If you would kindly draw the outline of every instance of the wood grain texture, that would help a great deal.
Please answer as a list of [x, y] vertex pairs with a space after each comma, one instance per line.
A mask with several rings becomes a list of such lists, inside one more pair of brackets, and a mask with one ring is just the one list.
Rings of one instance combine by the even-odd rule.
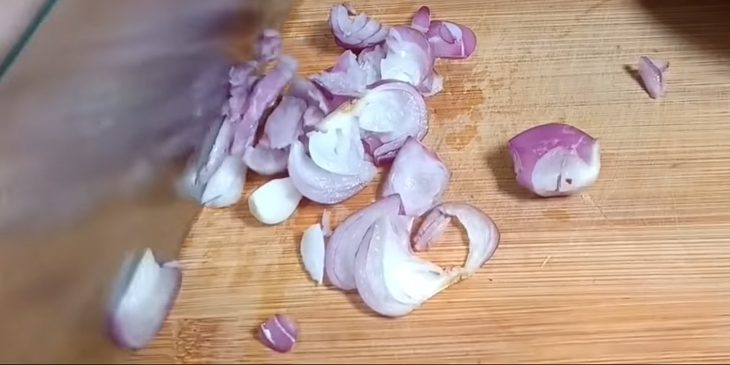
[[[501, 246], [492, 260], [472, 278], [447, 290], [407, 317], [395, 320], [376, 317], [353, 296], [311, 284], [301, 267], [297, 249], [302, 230], [319, 219], [323, 208], [306, 202], [291, 220], [277, 227], [263, 227], [252, 219], [244, 202], [232, 209], [203, 211], [181, 253], [186, 272], [180, 299], [156, 342], [130, 359], [136, 363], [167, 362], [334, 363], [371, 361], [377, 363], [498, 362], [730, 362], [730, 173], [730, 42], [730, 3], [719, 1], [552, 0], [434, 1], [429, 2], [435, 17], [468, 24], [478, 33], [478, 53], [471, 61], [439, 62], [437, 69], [445, 78], [445, 92], [428, 100], [432, 126], [426, 140], [454, 171], [446, 199], [471, 201], [492, 216], [502, 231]], [[516, 187], [505, 143], [514, 134], [539, 122], [562, 121], [578, 126], [602, 140], [603, 167], [600, 179], [590, 190], [568, 199], [533, 199]], [[328, 3], [301, 0], [284, 27], [286, 51], [299, 58], [303, 75], [318, 72], [332, 64], [338, 53], [326, 29]], [[300, 319], [301, 341], [293, 353], [278, 356], [257, 343], [253, 335], [259, 322], [279, 311]], [[649, 98], [625, 69], [645, 53], [670, 60], [668, 96], [659, 102]], [[421, 3], [414, 1], [363, 0], [353, 4], [390, 24], [404, 23]], [[430, 258], [442, 263], [462, 261], [466, 251], [458, 230], [452, 227]], [[331, 208], [336, 222], [374, 199], [377, 183], [345, 204]], [[253, 176], [247, 186], [248, 194], [265, 180]]]

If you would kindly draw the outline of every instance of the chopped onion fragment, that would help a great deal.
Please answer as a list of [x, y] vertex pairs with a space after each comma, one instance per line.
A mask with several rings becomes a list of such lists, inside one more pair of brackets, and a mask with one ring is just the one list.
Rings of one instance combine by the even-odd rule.
[[252, 193], [249, 199], [249, 208], [253, 216], [262, 223], [270, 225], [278, 224], [289, 218], [294, 212], [300, 203], [302, 196], [292, 183], [290, 178], [287, 177], [268, 181]]
[[414, 237], [413, 244], [416, 251], [424, 251], [431, 247], [433, 241], [446, 227], [450, 218], [455, 217], [465, 229], [469, 240], [469, 252], [465, 262], [463, 275], [470, 275], [478, 270], [495, 252], [499, 244], [500, 234], [495, 224], [489, 217], [476, 207], [465, 203], [443, 203], [435, 208], [425, 218]]
[[420, 216], [438, 203], [446, 189], [452, 174], [443, 162], [431, 151], [425, 146], [410, 136], [399, 151], [387, 176], [382, 193], [383, 197], [395, 194], [400, 194], [405, 214], [411, 216]]
[[669, 65], [667, 62], [659, 59], [654, 59], [646, 56], [642, 56], [639, 61], [638, 68], [638, 73], [645, 88], [649, 95], [654, 99], [659, 98], [664, 96], [666, 92], [666, 82], [664, 76], [665, 71], [668, 69]]
[[330, 28], [335, 38], [336, 43], [347, 49], [357, 50], [371, 46], [382, 42], [387, 34], [388, 27], [384, 26], [378, 21], [363, 13], [357, 14], [348, 4], [340, 4], [332, 7], [330, 13], [329, 20]]
[[367, 163], [362, 164], [362, 168], [357, 175], [343, 175], [330, 172], [316, 165], [306, 153], [304, 147], [300, 141], [295, 141], [292, 145], [288, 160], [288, 171], [293, 183], [302, 195], [313, 201], [323, 204], [335, 204], [343, 201], [353, 196], [363, 189], [375, 176], [377, 171], [374, 165]]
[[414, 15], [412, 19], [411, 27], [421, 32], [426, 33], [429, 29], [431, 21], [431, 17], [430, 8], [427, 6], [421, 6]]
[[476, 36], [470, 28], [456, 23], [445, 21], [432, 21], [426, 34], [431, 47], [433, 56], [438, 58], [457, 59], [464, 59], [469, 57], [476, 49]]
[[282, 42], [280, 34], [276, 29], [264, 29], [255, 46], [255, 56], [257, 60], [263, 63], [271, 62], [277, 59], [281, 54], [282, 46]]
[[248, 147], [244, 153], [243, 160], [247, 167], [260, 175], [267, 176], [276, 175], [287, 171], [287, 161], [289, 154], [289, 149], [275, 149], [266, 147], [260, 143], [255, 147]]
[[427, 300], [454, 283], [460, 280], [460, 269], [445, 270], [438, 266], [413, 254], [409, 246], [410, 241], [409, 220], [401, 216], [383, 215], [370, 227], [356, 256], [356, 283], [358, 292], [367, 306], [383, 316], [395, 317], [404, 316], [420, 306]]
[[285, 315], [277, 314], [260, 325], [259, 330], [259, 336], [261, 341], [269, 348], [278, 352], [284, 353], [292, 350], [297, 341], [298, 335], [298, 324], [292, 317]]
[[126, 286], [117, 293], [107, 318], [108, 329], [112, 340], [120, 347], [134, 350], [142, 348], [157, 335], [174, 303], [180, 289], [182, 277], [181, 267], [178, 263], [172, 262], [161, 265], [157, 263], [151, 250], [147, 249], [135, 267]]
[[354, 274], [355, 256], [365, 234], [373, 223], [382, 216], [388, 214], [398, 214], [401, 208], [400, 196], [392, 195], [379, 200], [367, 207], [351, 215], [337, 227], [328, 241], [326, 249], [325, 267], [328, 280], [336, 287], [345, 291], [356, 289]]
[[301, 125], [302, 117], [307, 107], [307, 103], [303, 100], [292, 96], [284, 96], [278, 105], [272, 112], [268, 118], [264, 127], [264, 135], [268, 141], [269, 147], [279, 149], [287, 147], [302, 133], [302, 129]]
[[325, 259], [325, 234], [321, 225], [319, 224], [313, 224], [304, 231], [300, 244], [300, 253], [302, 260], [305, 269], [312, 279], [319, 285], [323, 283]]
[[588, 134], [570, 125], [558, 123], [549, 123], [529, 128], [514, 137], [507, 143], [513, 160], [518, 184], [540, 196], [547, 197], [568, 195], [578, 192], [591, 185], [597, 180], [601, 167], [599, 142]]
[[204, 206], [212, 208], [222, 208], [230, 206], [236, 203], [242, 197], [245, 180], [246, 169], [242, 161], [236, 157], [230, 155], [226, 157], [207, 183], [203, 191], [201, 199]]

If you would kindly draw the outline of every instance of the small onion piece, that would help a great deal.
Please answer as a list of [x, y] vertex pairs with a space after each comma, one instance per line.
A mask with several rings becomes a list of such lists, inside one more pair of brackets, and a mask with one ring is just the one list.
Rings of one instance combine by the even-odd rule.
[[327, 238], [332, 235], [331, 222], [331, 214], [330, 210], [326, 209], [324, 209], [322, 214], [321, 221], [321, 228], [325, 237], [326, 238]]
[[411, 219], [403, 216], [383, 215], [369, 229], [356, 256], [356, 273], [355, 278], [358, 292], [366, 305], [376, 312], [384, 316], [395, 317], [403, 316], [413, 311], [429, 299], [452, 284], [460, 280], [460, 269], [444, 270], [438, 266], [413, 254], [409, 248], [410, 238], [409, 226]]
[[318, 130], [308, 133], [308, 150], [313, 161], [320, 167], [330, 172], [343, 175], [358, 175], [372, 163], [365, 160], [365, 154], [356, 117], [347, 111], [351, 108], [339, 108], [330, 114], [317, 126]]
[[286, 315], [277, 314], [259, 326], [259, 335], [260, 339], [265, 345], [271, 349], [281, 353], [285, 353], [291, 351], [294, 347], [297, 341], [299, 331], [297, 322], [291, 317]]
[[412, 18], [411, 27], [421, 32], [426, 33], [429, 29], [431, 21], [431, 14], [429, 6], [421, 6], [416, 12]]
[[375, 85], [361, 98], [354, 103], [352, 113], [357, 116], [363, 139], [373, 157], [377, 160], [394, 157], [397, 152], [410, 136], [418, 140], [423, 139], [428, 132], [427, 115], [427, 107], [422, 95], [412, 86], [404, 82], [392, 81], [384, 81]]
[[363, 13], [357, 14], [348, 4], [339, 4], [332, 7], [330, 12], [329, 21], [330, 28], [337, 44], [346, 49], [359, 50], [382, 42], [385, 38], [388, 32], [388, 28], [375, 19]]
[[343, 175], [330, 172], [318, 166], [306, 154], [303, 144], [299, 141], [295, 141], [292, 145], [288, 160], [288, 171], [293, 183], [302, 195], [313, 201], [323, 204], [336, 204], [348, 199], [364, 189], [368, 183], [374, 179], [377, 171], [374, 165], [367, 163], [361, 164], [362, 168], [358, 175]]
[[244, 153], [243, 160], [247, 167], [262, 176], [268, 176], [275, 175], [286, 172], [287, 168], [287, 161], [289, 153], [289, 148], [279, 149], [268, 148], [260, 143], [255, 147], [248, 147]]
[[405, 214], [411, 216], [420, 216], [438, 203], [446, 189], [452, 174], [443, 162], [423, 144], [413, 138], [409, 137], [398, 153], [389, 172], [384, 184], [382, 195], [387, 196], [394, 194], [400, 194]]
[[226, 157], [207, 183], [203, 191], [201, 199], [204, 206], [211, 208], [222, 208], [230, 206], [238, 202], [242, 196], [245, 182], [246, 168], [241, 160], [234, 156], [230, 155]]
[[277, 59], [281, 55], [282, 47], [282, 42], [280, 34], [276, 29], [265, 29], [260, 36], [254, 50], [256, 59], [260, 62], [265, 63], [271, 62]]
[[326, 248], [325, 265], [328, 281], [341, 290], [349, 291], [356, 288], [354, 273], [355, 257], [365, 234], [373, 223], [382, 216], [388, 214], [398, 214], [401, 208], [400, 196], [392, 195], [379, 200], [365, 208], [351, 215], [336, 228], [329, 240]]
[[167, 263], [163, 265], [158, 264], [151, 250], [147, 249], [137, 264], [124, 288], [117, 293], [107, 318], [107, 323], [110, 336], [114, 343], [122, 348], [135, 350], [143, 348], [157, 335], [174, 303], [180, 289], [182, 278], [182, 273], [180, 265], [174, 262]]
[[381, 63], [381, 76], [383, 80], [395, 80], [408, 83], [417, 88], [427, 79], [432, 71], [434, 64], [434, 59], [429, 42], [424, 34], [410, 27], [404, 26], [400, 26], [391, 28], [385, 41], [385, 46], [386, 54]]
[[264, 127], [264, 134], [268, 142], [269, 147], [279, 149], [287, 147], [302, 133], [301, 123], [302, 117], [307, 107], [307, 103], [303, 100], [292, 96], [284, 96], [280, 102], [272, 112], [268, 118]]
[[432, 21], [426, 34], [431, 47], [433, 56], [438, 58], [457, 59], [465, 59], [472, 55], [476, 49], [477, 42], [475, 33], [468, 27], [456, 23], [445, 21]]
[[336, 95], [351, 96], [356, 97], [361, 95], [369, 84], [376, 80], [367, 80], [368, 75], [360, 66], [357, 60], [357, 56], [350, 50], [346, 50], [338, 59], [333, 69], [313, 77], [313, 80], [333, 94]]
[[323, 284], [325, 259], [325, 234], [321, 225], [319, 224], [313, 224], [304, 231], [300, 244], [300, 253], [303, 265], [310, 277], [319, 285]]
[[601, 165], [599, 141], [577, 128], [566, 124], [558, 123], [549, 123], [529, 128], [509, 140], [508, 145], [513, 161], [518, 184], [542, 197], [564, 196], [578, 192], [590, 186], [598, 179]]
[[254, 140], [260, 121], [268, 108], [272, 107], [286, 86], [294, 78], [299, 64], [292, 57], [285, 55], [281, 55], [277, 65], [273, 70], [254, 85], [253, 90], [250, 96], [248, 105], [242, 117], [241, 122], [237, 125], [231, 149], [231, 153], [239, 156], [243, 155], [247, 147], [253, 145]]
[[655, 59], [645, 56], [641, 56], [638, 65], [638, 73], [641, 79], [643, 85], [650, 97], [655, 99], [663, 97], [666, 92], [666, 83], [664, 75], [665, 71], [668, 69], [669, 65], [665, 60]]
[[498, 247], [500, 239], [500, 233], [497, 227], [491, 219], [479, 209], [469, 204], [463, 203], [443, 203], [432, 210], [426, 217], [414, 236], [413, 243], [415, 251], [424, 251], [431, 247], [433, 241], [446, 227], [450, 219], [455, 217], [464, 228], [469, 240], [469, 252], [465, 261], [463, 275], [471, 275], [489, 260]]
[[262, 185], [251, 194], [248, 201], [250, 211], [255, 218], [262, 223], [269, 225], [274, 225], [285, 221], [294, 213], [303, 197], [292, 183], [290, 177], [271, 180]]

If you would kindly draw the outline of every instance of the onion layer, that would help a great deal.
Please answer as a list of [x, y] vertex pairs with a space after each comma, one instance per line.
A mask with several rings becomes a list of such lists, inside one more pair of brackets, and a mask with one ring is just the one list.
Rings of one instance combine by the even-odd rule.
[[121, 290], [107, 317], [109, 333], [113, 341], [119, 346], [126, 349], [138, 349], [142, 348], [155, 337], [161, 328], [178, 294], [181, 284], [182, 274], [180, 265], [174, 262], [167, 263], [163, 265], [158, 264], [151, 250], [147, 249], [137, 264], [125, 288]]
[[419, 216], [438, 203], [446, 189], [451, 176], [450, 172], [444, 163], [431, 151], [425, 146], [416, 140], [409, 137], [398, 153], [389, 172], [381, 195], [386, 196], [394, 194], [400, 194], [405, 214], [412, 216]]
[[295, 141], [292, 145], [288, 160], [288, 171], [293, 183], [302, 195], [313, 201], [323, 204], [335, 204], [343, 201], [353, 196], [363, 189], [369, 182], [373, 180], [377, 171], [372, 164], [364, 163], [358, 175], [343, 175], [330, 172], [316, 165], [306, 154], [304, 147], [301, 142]]
[[325, 235], [323, 228], [320, 224], [313, 224], [304, 231], [300, 244], [300, 253], [303, 265], [305, 269], [312, 279], [319, 285], [323, 284], [325, 259]]
[[601, 164], [599, 142], [588, 134], [570, 125], [557, 123], [550, 123], [533, 127], [520, 133], [509, 141], [508, 145], [513, 161], [518, 184], [540, 196], [546, 197], [567, 195], [580, 191], [594, 183], [599, 176]]
[[298, 325], [292, 317], [286, 315], [278, 314], [260, 325], [259, 330], [259, 336], [262, 342], [268, 347], [278, 352], [284, 353], [291, 351], [296, 343], [298, 336]]
[[384, 40], [387, 34], [388, 28], [376, 20], [363, 13], [357, 14], [352, 7], [346, 4], [340, 4], [332, 7], [330, 13], [329, 20], [330, 28], [334, 36], [337, 43], [344, 48], [349, 49], [357, 50], [378, 44]]
[[422, 251], [431, 247], [433, 241], [445, 228], [450, 218], [455, 217], [466, 230], [469, 241], [469, 252], [465, 262], [463, 275], [470, 275], [478, 270], [495, 252], [499, 244], [500, 234], [495, 224], [489, 217], [476, 207], [465, 203], [445, 203], [436, 207], [427, 216], [419, 228], [414, 238], [413, 244], [416, 251]]
[[650, 96], [651, 97], [656, 99], [664, 96], [666, 92], [666, 82], [664, 76], [665, 71], [668, 69], [669, 64], [663, 60], [655, 59], [646, 56], [642, 56], [639, 61], [638, 72], [644, 87]]
[[352, 290], [356, 288], [354, 273], [355, 259], [356, 254], [365, 234], [373, 223], [382, 216], [388, 214], [398, 214], [401, 208], [400, 196], [392, 195], [379, 200], [367, 207], [351, 215], [336, 228], [329, 240], [326, 248], [325, 267], [328, 280], [336, 287], [343, 290]]
[[470, 28], [456, 23], [445, 21], [432, 21], [426, 35], [431, 46], [434, 57], [452, 59], [464, 59], [469, 57], [476, 49], [476, 36]]

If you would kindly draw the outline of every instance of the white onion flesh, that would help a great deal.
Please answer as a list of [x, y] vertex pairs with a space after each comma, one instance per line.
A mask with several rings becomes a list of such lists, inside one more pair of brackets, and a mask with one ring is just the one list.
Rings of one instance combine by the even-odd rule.
[[314, 224], [307, 228], [304, 232], [300, 242], [300, 253], [304, 268], [312, 279], [319, 285], [323, 284], [325, 259], [325, 243], [324, 239], [325, 235], [320, 224]]
[[113, 341], [122, 348], [136, 350], [144, 347], [157, 335], [174, 303], [180, 289], [182, 278], [182, 273], [180, 265], [176, 263], [158, 264], [151, 250], [147, 249], [137, 264], [126, 286], [118, 293], [107, 317], [109, 333]]
[[255, 218], [262, 223], [272, 225], [281, 223], [288, 219], [295, 211], [301, 201], [302, 196], [293, 184], [289, 177], [270, 180], [254, 191], [249, 198], [249, 207], [250, 211]]
[[391, 167], [383, 187], [382, 196], [388, 196], [394, 194], [400, 194], [405, 214], [412, 216], [420, 216], [439, 202], [449, 183], [451, 173], [443, 162], [431, 151], [425, 146], [416, 140], [410, 137], [399, 151]]
[[592, 185], [599, 177], [601, 164], [600, 157], [600, 145], [598, 141], [586, 133], [570, 125], [558, 123], [549, 123], [527, 129], [511, 139], [508, 144], [513, 161], [518, 184], [538, 195], [544, 197], [562, 196], [576, 193]]

